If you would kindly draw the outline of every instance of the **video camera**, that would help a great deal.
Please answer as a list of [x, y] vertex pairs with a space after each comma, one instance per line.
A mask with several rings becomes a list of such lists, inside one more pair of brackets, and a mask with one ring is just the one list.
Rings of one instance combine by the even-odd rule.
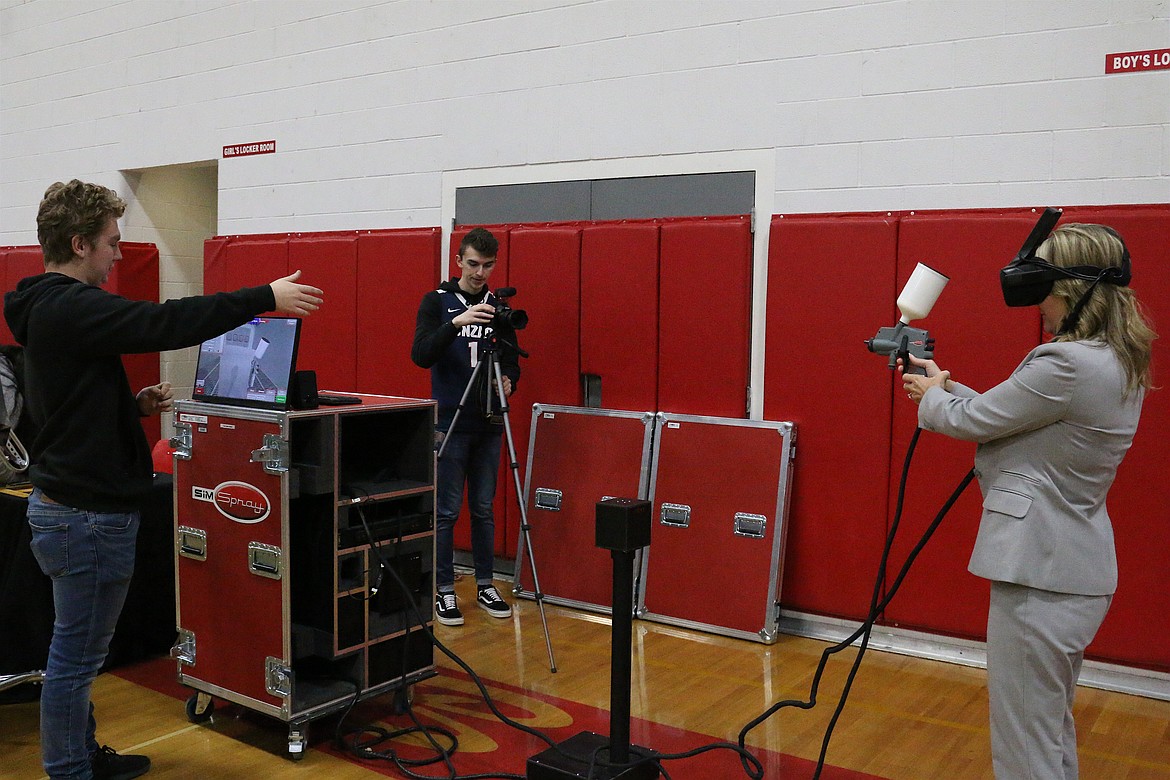
[[507, 327], [513, 330], [522, 330], [527, 326], [529, 319], [526, 311], [515, 309], [508, 305], [507, 300], [515, 295], [518, 291], [513, 286], [495, 290], [494, 295], [498, 302], [496, 306], [492, 321], [493, 328], [498, 329], [502, 327]]

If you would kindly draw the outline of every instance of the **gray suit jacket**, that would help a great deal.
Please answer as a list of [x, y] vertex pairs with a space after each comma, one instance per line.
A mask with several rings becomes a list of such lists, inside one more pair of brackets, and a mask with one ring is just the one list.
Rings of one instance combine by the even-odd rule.
[[1123, 400], [1125, 374], [1113, 351], [1101, 342], [1048, 343], [1033, 349], [1007, 380], [982, 394], [956, 383], [951, 392], [932, 387], [923, 397], [918, 413], [920, 427], [979, 444], [974, 462], [983, 497], [983, 511], [969, 570], [978, 576], [1057, 592], [1085, 595], [1108, 595], [1116, 591], [1117, 569], [1111, 521], [1106, 510], [1106, 496], [1137, 428], [1144, 393], [1138, 392]]

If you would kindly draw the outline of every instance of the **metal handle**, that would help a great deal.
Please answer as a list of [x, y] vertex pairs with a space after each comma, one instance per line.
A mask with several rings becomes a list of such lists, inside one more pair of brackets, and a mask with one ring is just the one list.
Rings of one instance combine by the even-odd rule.
[[559, 511], [561, 506], [563, 494], [560, 490], [545, 488], [537, 488], [535, 492], [535, 508], [550, 511]]
[[735, 535], [758, 539], [764, 538], [767, 526], [767, 520], [766, 516], [757, 514], [745, 513], [740, 513], [734, 514], [734, 531]]
[[204, 561], [207, 557], [207, 536], [206, 531], [180, 525], [178, 529], [178, 554], [183, 557]]
[[249, 571], [257, 575], [273, 579], [281, 579], [281, 564], [282, 552], [280, 548], [275, 546], [256, 542], [248, 542]]
[[691, 511], [691, 507], [688, 505], [669, 503], [662, 503], [660, 510], [660, 520], [661, 524], [669, 526], [685, 528], [689, 527]]

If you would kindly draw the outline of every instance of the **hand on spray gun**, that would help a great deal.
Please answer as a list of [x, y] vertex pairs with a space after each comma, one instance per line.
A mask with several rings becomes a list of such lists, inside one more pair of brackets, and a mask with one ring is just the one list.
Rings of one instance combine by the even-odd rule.
[[913, 355], [909, 355], [909, 370], [900, 354], [897, 360], [898, 369], [902, 372], [903, 385], [909, 399], [916, 403], [920, 403], [925, 392], [932, 387], [938, 386], [949, 391], [950, 385], [950, 372], [941, 370], [933, 360], [919, 358]]

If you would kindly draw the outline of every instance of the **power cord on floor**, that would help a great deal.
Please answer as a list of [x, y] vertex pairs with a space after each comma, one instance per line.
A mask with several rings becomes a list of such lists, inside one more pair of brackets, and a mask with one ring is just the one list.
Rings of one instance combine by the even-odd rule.
[[[403, 696], [404, 711], [415, 724], [414, 728], [391, 733], [379, 727], [372, 729], [368, 727], [349, 732], [346, 736], [361, 733], [378, 732], [378, 739], [364, 742], [353, 747], [342, 738], [342, 744], [361, 758], [382, 758], [393, 761], [405, 775], [422, 780], [434, 780], [433, 776], [421, 775], [411, 772], [408, 766], [419, 766], [443, 761], [448, 768], [447, 780], [487, 780], [494, 777], [503, 780], [525, 780], [525, 776], [511, 773], [494, 773], [467, 775], [459, 775], [450, 759], [459, 744], [451, 732], [440, 727], [423, 725], [416, 717], [408, 697]], [[427, 625], [428, 619], [422, 615], [415, 598], [415, 594], [403, 580], [398, 571], [385, 560], [371, 530], [360, 502], [353, 504], [370, 546], [383, 572], [389, 572], [402, 593], [416, 622], [413, 628], [424, 633], [433, 646], [449, 658], [469, 676], [492, 713], [503, 723], [543, 741], [551, 747], [555, 747], [554, 740], [540, 732], [511, 719], [499, 710], [477, 673], [464, 661], [441, 642]], [[373, 746], [401, 735], [401, 733], [422, 733], [438, 756], [423, 762], [405, 761], [393, 751], [380, 752], [373, 750]], [[450, 746], [444, 749], [434, 737], [432, 731], [441, 734], [450, 740]], [[406, 644], [404, 644], [404, 665], [406, 661]], [[407, 625], [407, 635], [413, 626]]]
[[[910, 465], [922, 428], [916, 428], [907, 450], [899, 483], [895, 514], [884, 545], [867, 617], [860, 627], [844, 640], [826, 649], [822, 654], [815, 673], [807, 700], [786, 700], [778, 702], [745, 726], [739, 734], [739, 745], [743, 748], [748, 733], [782, 708], [793, 707], [807, 710], [815, 707], [820, 682], [830, 656], [851, 646], [860, 636], [862, 640], [833, 715], [826, 729], [813, 778], [819, 778], [823, 769], [833, 731], [843, 710], [862, 659], [867, 649], [874, 623], [896, 594], [914, 562], [946, 515], [975, 477], [974, 468], [962, 479], [909, 554], [893, 583], [883, 598], [879, 596], [885, 583], [886, 568], [901, 518]], [[762, 774], [756, 774], [744, 765], [745, 772], [754, 780], [762, 779]]]

